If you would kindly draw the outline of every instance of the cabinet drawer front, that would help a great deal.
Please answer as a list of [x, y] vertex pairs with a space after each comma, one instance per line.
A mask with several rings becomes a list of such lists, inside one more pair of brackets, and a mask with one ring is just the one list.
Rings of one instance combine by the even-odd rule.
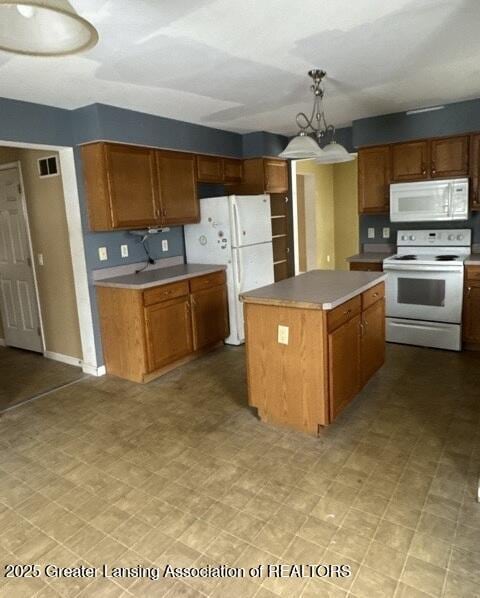
[[380, 262], [350, 262], [350, 271], [379, 271], [379, 272], [383, 271], [383, 264]]
[[466, 269], [466, 279], [470, 281], [480, 281], [480, 266], [468, 266]]
[[385, 285], [383, 282], [368, 290], [362, 294], [362, 309], [364, 310], [375, 303], [377, 301], [385, 296]]
[[225, 274], [224, 270], [219, 272], [216, 272], [202, 276], [197, 277], [190, 279], [190, 291], [193, 292], [225, 284]]
[[327, 321], [328, 331], [331, 332], [361, 312], [361, 297], [359, 295], [328, 312], [327, 317]]
[[144, 305], [147, 306], [160, 302], [189, 294], [189, 290], [188, 285], [188, 281], [182, 281], [180, 282], [171, 284], [163, 285], [149, 289], [144, 292]]

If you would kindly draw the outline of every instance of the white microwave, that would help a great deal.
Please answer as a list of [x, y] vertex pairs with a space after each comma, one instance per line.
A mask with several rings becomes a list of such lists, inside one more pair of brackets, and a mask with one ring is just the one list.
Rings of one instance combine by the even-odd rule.
[[467, 178], [390, 184], [390, 220], [394, 222], [451, 221], [468, 219], [469, 211], [469, 187]]

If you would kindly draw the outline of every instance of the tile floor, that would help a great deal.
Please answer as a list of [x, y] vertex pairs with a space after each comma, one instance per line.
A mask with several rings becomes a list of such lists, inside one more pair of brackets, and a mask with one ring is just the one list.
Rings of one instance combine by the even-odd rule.
[[221, 349], [144, 387], [110, 377], [84, 380], [4, 414], [0, 421], [0, 542], [3, 563], [110, 566], [225, 565], [249, 567], [269, 563], [314, 563], [349, 564], [352, 577], [321, 579], [161, 579], [59, 579], [42, 577], [22, 580], [0, 578], [0, 597], [81, 596], [296, 597], [418, 598], [426, 596], [471, 597], [480, 595], [480, 505], [475, 502], [475, 489], [480, 467], [480, 356], [389, 345], [387, 364], [336, 423], [315, 438], [261, 424], [247, 408], [243, 349]]
[[10, 407], [43, 393], [80, 379], [84, 376], [81, 368], [44, 358], [41, 354], [9, 347], [0, 347], [0, 412]]

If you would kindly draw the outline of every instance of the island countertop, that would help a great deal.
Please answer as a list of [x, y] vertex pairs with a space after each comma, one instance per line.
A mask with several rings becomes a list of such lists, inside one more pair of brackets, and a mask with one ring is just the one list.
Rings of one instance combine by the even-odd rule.
[[94, 286], [106, 287], [127, 288], [141, 290], [156, 286], [167, 284], [216, 272], [225, 270], [226, 266], [222, 265], [182, 264], [180, 265], [146, 270], [142, 272], [117, 276], [111, 278], [101, 279], [94, 282]]
[[386, 280], [386, 274], [376, 272], [313, 270], [306, 273], [266, 286], [242, 294], [241, 299], [246, 303], [252, 303], [306, 308], [308, 309], [331, 310], [359, 294]]

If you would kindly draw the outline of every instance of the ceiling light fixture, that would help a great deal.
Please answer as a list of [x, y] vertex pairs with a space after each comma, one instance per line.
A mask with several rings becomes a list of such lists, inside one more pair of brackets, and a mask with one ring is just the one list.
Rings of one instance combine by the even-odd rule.
[[[348, 153], [346, 149], [335, 141], [335, 126], [327, 124], [323, 105], [324, 89], [322, 81], [326, 75], [325, 71], [318, 69], [314, 69], [307, 72], [313, 81], [311, 89], [314, 94], [314, 100], [312, 112], [310, 119], [303, 111], [297, 114], [296, 121], [300, 131], [289, 143], [285, 149], [278, 156], [289, 159], [313, 159], [320, 164], [327, 164], [345, 162], [353, 160], [354, 156]], [[323, 150], [319, 145], [325, 143]], [[316, 140], [311, 136], [315, 136]]]
[[11, 0], [0, 0], [0, 50], [24, 55], [39, 56], [64, 56], [84, 51], [94, 46], [98, 40], [98, 34], [93, 25], [79, 15], [67, 0], [28, 0], [15, 2]]

